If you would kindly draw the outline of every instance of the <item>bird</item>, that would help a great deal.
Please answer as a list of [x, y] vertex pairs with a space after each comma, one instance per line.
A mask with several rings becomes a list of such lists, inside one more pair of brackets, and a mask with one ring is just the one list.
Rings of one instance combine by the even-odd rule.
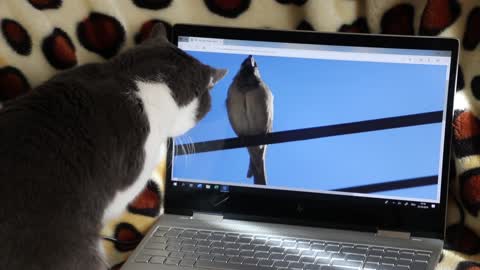
[[[228, 90], [226, 104], [229, 121], [234, 131], [240, 139], [244, 136], [263, 135], [272, 132], [273, 126], [274, 102], [274, 96], [266, 83], [262, 80], [257, 63], [252, 55], [249, 55], [242, 63]], [[247, 174], [247, 178], [253, 177], [254, 184], [261, 185], [267, 185], [267, 179], [265, 167], [265, 158], [267, 145], [247, 146], [249, 157], [249, 166]]]

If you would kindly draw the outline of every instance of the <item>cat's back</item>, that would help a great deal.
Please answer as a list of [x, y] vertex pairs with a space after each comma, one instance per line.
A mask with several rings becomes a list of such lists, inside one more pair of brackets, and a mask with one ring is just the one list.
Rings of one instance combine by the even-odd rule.
[[[101, 205], [106, 203], [109, 195], [104, 191], [109, 189], [105, 181], [114, 177], [113, 163], [114, 147], [119, 155], [134, 157], [134, 153], [108, 144], [109, 139], [114, 141], [121, 137], [113, 132], [132, 138], [139, 134], [125, 133], [126, 128], [114, 119], [123, 119], [127, 124], [142, 116], [125, 107], [127, 103], [115, 84], [105, 80], [92, 81], [83, 76], [79, 76], [73, 72], [56, 78], [35, 89], [31, 93], [6, 104], [0, 111], [0, 203], [0, 238], [3, 242], [0, 246], [0, 268], [7, 266], [11, 270], [24, 269], [78, 269], [67, 263], [72, 261], [86, 269], [96, 269], [101, 263], [96, 249], [100, 218], [103, 213]], [[112, 193], [116, 190], [112, 181]], [[84, 74], [85, 70], [81, 70], [80, 74]]]

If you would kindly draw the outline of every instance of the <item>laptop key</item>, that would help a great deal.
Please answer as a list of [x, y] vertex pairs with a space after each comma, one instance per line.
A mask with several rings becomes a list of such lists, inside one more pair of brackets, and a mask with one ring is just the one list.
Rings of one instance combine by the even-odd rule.
[[347, 254], [366, 255], [367, 254], [367, 250], [363, 249], [355, 248], [345, 247], [341, 249], [341, 252]]
[[199, 255], [197, 254], [185, 254], [183, 258], [186, 259], [194, 260], [198, 259]]
[[246, 258], [245, 260], [244, 258], [243, 264], [253, 265], [257, 265], [259, 261], [259, 259], [255, 258]]
[[280, 246], [282, 242], [279, 240], [268, 240], [266, 244], [266, 245], [274, 247], [278, 247]]
[[271, 249], [267, 246], [256, 246], [255, 249], [255, 251], [260, 251], [267, 252]]
[[249, 244], [253, 241], [252, 240], [251, 238], [239, 238], [236, 242], [236, 243], [243, 244]]
[[150, 261], [150, 263], [155, 264], [163, 264], [166, 258], [167, 257], [158, 256], [154, 256]]
[[233, 257], [229, 259], [228, 262], [230, 264], [239, 264], [243, 263], [243, 260], [245, 260], [241, 257]]
[[325, 250], [325, 245], [323, 244], [313, 244], [311, 247], [312, 250], [317, 250], [321, 251]]
[[217, 255], [224, 255], [225, 250], [220, 248], [213, 248], [210, 252], [210, 254]]
[[402, 266], [398, 265], [393, 268], [396, 270], [409, 270], [409, 267], [407, 266]]
[[363, 270], [378, 270], [380, 266], [379, 264], [367, 263], [365, 263], [364, 267], [363, 265]]
[[275, 254], [271, 254], [269, 258], [269, 259], [273, 260], [277, 260], [281, 261], [279, 260], [283, 261], [285, 257], [285, 255], [284, 254], [274, 253]]
[[427, 267], [427, 263], [423, 262], [415, 262], [410, 266], [410, 270], [425, 270]]
[[349, 254], [346, 256], [346, 260], [351, 261], [359, 261], [363, 262], [366, 258], [366, 256], [365, 255]]
[[225, 255], [228, 256], [239, 256], [240, 252], [239, 250], [228, 249], [225, 251]]
[[149, 243], [155, 243], [166, 244], [168, 239], [169, 238], [163, 237], [152, 237], [149, 241]]
[[296, 249], [286, 249], [284, 253], [287, 254], [292, 255], [296, 255], [300, 254], [300, 250]]
[[215, 256], [214, 259], [215, 262], [226, 262], [228, 261], [228, 257], [221, 255], [219, 256]]
[[210, 248], [206, 247], [200, 247], [196, 249], [196, 252], [202, 254], [206, 254], [210, 253]]
[[193, 265], [194, 265], [196, 261], [191, 259], [183, 259], [181, 260], [179, 265], [181, 266], [188, 267], [193, 267]]
[[430, 258], [429, 256], [423, 255], [415, 255], [414, 258], [415, 261], [426, 262], [428, 262]]
[[332, 254], [327, 252], [321, 251], [320, 251], [316, 253], [316, 257], [319, 258], [329, 258], [331, 255]]
[[297, 248], [300, 249], [308, 249], [310, 248], [310, 244], [306, 243], [299, 243], [298, 245], [297, 243]]
[[304, 269], [307, 270], [320, 270], [321, 265], [320, 267], [320, 265], [316, 265], [310, 264], [311, 265], [306, 265]]
[[194, 266], [195, 267], [199, 268], [214, 269], [222, 269], [243, 270], [273, 270], [275, 269], [271, 267], [261, 266], [256, 266], [241, 264], [232, 264], [216, 262], [201, 261], [197, 261]]
[[288, 269], [292, 269], [301, 270], [304, 268], [304, 264], [302, 263], [296, 262], [292, 262], [288, 265]]
[[360, 268], [362, 266], [363, 262], [355, 261], [351, 261], [337, 260], [333, 260], [332, 263], [333, 266], [352, 267], [350, 268]]
[[144, 247], [147, 249], [155, 249], [164, 250], [168, 247], [167, 246], [166, 244], [154, 243], [149, 243]]
[[181, 250], [181, 251], [188, 252], [192, 252], [196, 250], [195, 246], [191, 245], [186, 245], [182, 247]]
[[400, 259], [397, 261], [397, 265], [405, 266], [409, 266], [412, 262], [412, 260], [404, 259]]
[[226, 237], [221, 241], [228, 243], [232, 243], [236, 241], [237, 239], [236, 237], [228, 236]]
[[318, 258], [317, 260], [316, 258], [315, 264], [320, 265], [329, 265], [331, 260], [328, 258]]
[[270, 249], [270, 253], [284, 253], [285, 251], [285, 249], [280, 247], [271, 247]]
[[140, 255], [135, 258], [135, 262], [144, 263], [150, 262], [149, 261], [151, 257], [152, 256], [144, 255]]
[[329, 245], [325, 247], [325, 251], [328, 252], [339, 252], [341, 248], [338, 246]]
[[315, 258], [313, 257], [306, 257], [302, 256], [300, 259], [300, 262], [307, 263], [313, 263], [315, 262]]
[[176, 258], [167, 258], [166, 260], [165, 258], [164, 264], [167, 265], [178, 265], [180, 263], [180, 259]]
[[258, 245], [265, 245], [267, 241], [264, 239], [254, 239], [251, 243], [251, 244]]
[[296, 255], [286, 255], [284, 259], [285, 261], [294, 262], [298, 262], [300, 260], [300, 256]]
[[206, 255], [200, 255], [198, 259], [200, 261], [212, 261], [214, 258], [214, 256], [209, 254], [204, 254]]
[[368, 253], [369, 256], [372, 256], [379, 257], [383, 256], [384, 252], [379, 250], [370, 250]]
[[233, 249], [237, 250], [242, 246], [239, 244], [233, 243], [229, 243], [225, 245], [225, 249]]
[[161, 250], [145, 249], [141, 251], [142, 255], [158, 256], [162, 256], [166, 257], [168, 256], [170, 252], [169, 251]]
[[381, 258], [379, 257], [374, 257], [368, 256], [366, 260], [367, 263], [374, 263], [379, 264], [381, 260]]
[[276, 261], [273, 265], [273, 267], [280, 268], [284, 268], [288, 267], [289, 263], [284, 261]]
[[397, 261], [396, 259], [388, 258], [384, 258], [381, 260], [381, 264], [384, 265], [394, 265], [398, 262]]
[[197, 244], [198, 247], [207, 247], [211, 245], [212, 243], [211, 241], [205, 240], [201, 240], [203, 241], [198, 241]]
[[272, 266], [275, 262], [276, 261], [270, 260], [260, 260], [258, 264], [260, 266]]
[[209, 246], [212, 248], [225, 248], [225, 244], [221, 242], [214, 242]]
[[316, 252], [312, 250], [305, 250], [300, 253], [302, 256], [315, 256], [315, 254]]
[[239, 256], [244, 257], [254, 257], [254, 251], [241, 251], [239, 255]]
[[393, 265], [380, 265], [378, 269], [381, 270], [395, 270]]
[[181, 247], [180, 245], [167, 245], [166, 250], [169, 251], [179, 251]]
[[251, 251], [255, 250], [256, 245], [255, 247], [255, 245], [245, 244], [240, 246], [240, 250], [247, 250]]
[[184, 254], [180, 252], [171, 252], [169, 256], [169, 257], [176, 258], [181, 258], [179, 259], [183, 258]]
[[264, 259], [269, 258], [269, 255], [271, 255], [267, 252], [255, 252], [254, 256], [255, 258]]

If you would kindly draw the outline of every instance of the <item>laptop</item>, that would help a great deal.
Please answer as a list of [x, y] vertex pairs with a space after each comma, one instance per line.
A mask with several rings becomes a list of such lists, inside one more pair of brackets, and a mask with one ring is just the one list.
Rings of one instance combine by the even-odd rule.
[[128, 270], [178, 269], [301, 269], [310, 270], [369, 269], [422, 270], [433, 269], [439, 260], [444, 243], [453, 97], [455, 91], [459, 42], [454, 39], [431, 37], [414, 37], [249, 29], [190, 25], [174, 25], [172, 40], [180, 48], [209, 65], [230, 70], [225, 78], [212, 89], [212, 109], [201, 122], [184, 136], [171, 141], [168, 148], [168, 165], [165, 190], [165, 215], [161, 216], [121, 269]]

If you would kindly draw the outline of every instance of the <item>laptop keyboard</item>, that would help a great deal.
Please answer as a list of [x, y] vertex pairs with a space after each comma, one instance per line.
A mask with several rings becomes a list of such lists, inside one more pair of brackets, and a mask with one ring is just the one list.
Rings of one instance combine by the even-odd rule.
[[283, 237], [267, 235], [200, 230], [172, 227], [158, 227], [155, 232], [135, 259], [136, 263], [143, 263], [212, 269], [234, 269], [243, 270], [252, 269], [271, 270], [275, 269], [316, 270], [340, 270], [344, 269], [387, 270], [425, 270], [432, 251], [403, 249], [388, 247], [361, 245], [350, 243]]

